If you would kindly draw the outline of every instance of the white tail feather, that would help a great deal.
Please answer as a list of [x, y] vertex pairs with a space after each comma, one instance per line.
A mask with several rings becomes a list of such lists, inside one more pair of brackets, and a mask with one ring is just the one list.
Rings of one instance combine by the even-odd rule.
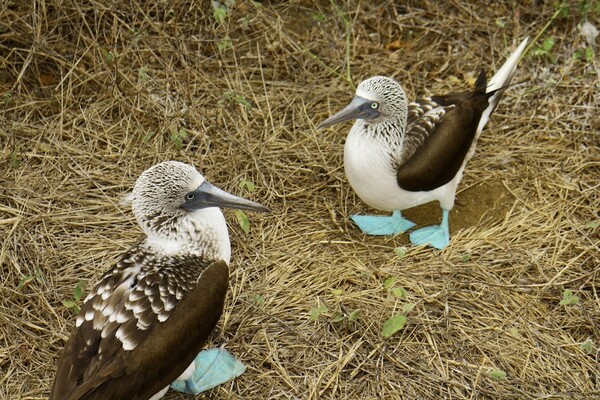
[[[511, 81], [516, 72], [516, 66], [522, 55], [528, 42], [529, 38], [525, 38], [502, 66], [489, 81], [486, 91], [490, 92], [503, 87], [506, 87]], [[498, 104], [505, 90], [503, 89], [498, 91], [489, 98], [489, 105], [482, 114], [476, 133], [477, 138], [489, 120], [492, 113]]]

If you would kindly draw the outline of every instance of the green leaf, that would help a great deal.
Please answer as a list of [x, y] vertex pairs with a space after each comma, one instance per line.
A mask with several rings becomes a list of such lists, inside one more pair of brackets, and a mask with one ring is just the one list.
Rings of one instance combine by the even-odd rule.
[[17, 150], [13, 150], [10, 155], [10, 163], [11, 167], [15, 168], [15, 169], [19, 167], [21, 164], [21, 160]]
[[333, 294], [337, 296], [341, 295], [343, 294], [343, 290], [339, 289], [334, 289], [332, 290], [332, 294]]
[[176, 149], [179, 150], [183, 147], [183, 142], [180, 136], [176, 133], [175, 133], [170, 136], [170, 139], [173, 144], [174, 144]]
[[388, 338], [398, 331], [403, 328], [407, 319], [405, 315], [397, 314], [384, 322], [381, 333], [384, 338]]
[[328, 311], [328, 309], [326, 306], [322, 305], [323, 306], [316, 307], [311, 309], [310, 314], [310, 320], [312, 321], [316, 321], [322, 313], [324, 313]]
[[600, 219], [594, 221], [592, 221], [586, 224], [585, 227], [586, 228], [591, 229], [595, 229], [599, 227], [600, 225]]
[[254, 182], [242, 179], [239, 185], [240, 189], [245, 189], [250, 193], [254, 193], [256, 190], [256, 186]]
[[139, 79], [143, 82], [147, 82], [149, 78], [148, 71], [148, 66], [143, 66], [138, 69], [138, 75]]
[[407, 251], [406, 247], [402, 247], [404, 246], [400, 247], [396, 247], [394, 250], [395, 254], [400, 258], [404, 258], [406, 256], [407, 252]]
[[517, 328], [513, 327], [508, 330], [508, 333], [512, 336], [516, 338], [521, 338], [521, 336]]
[[346, 315], [344, 313], [337, 311], [332, 318], [332, 322], [337, 323], [343, 321], [346, 317]]
[[249, 220], [247, 216], [243, 211], [239, 210], [235, 210], [234, 212], [237, 221], [240, 226], [245, 233], [249, 233], [250, 228], [250, 224]]
[[590, 47], [586, 47], [585, 50], [585, 59], [588, 63], [592, 63], [594, 60], [594, 50]]
[[572, 57], [577, 60], [583, 58], [584, 54], [584, 49], [578, 49], [574, 51]]
[[587, 354], [592, 354], [594, 351], [594, 344], [591, 338], [588, 338], [586, 341], [581, 344], [581, 350]]
[[148, 143], [153, 136], [155, 135], [155, 131], [151, 130], [142, 137], [142, 142], [144, 143]]
[[402, 313], [405, 314], [412, 310], [414, 307], [414, 303], [407, 303], [402, 306]]
[[259, 295], [255, 295], [254, 297], [254, 301], [256, 305], [261, 306], [263, 306], [265, 304], [265, 300], [263, 296]]
[[550, 51], [553, 47], [555, 43], [555, 40], [552, 38], [546, 38], [543, 43], [542, 45], [542, 49], [547, 52], [551, 52]]
[[218, 2], [213, 1], [213, 16], [215, 20], [218, 24], [223, 24], [225, 21], [228, 14], [228, 8]]
[[461, 256], [461, 260], [462, 262], [466, 262], [470, 260], [471, 255], [470, 253], [466, 253]]
[[217, 46], [219, 50], [225, 50], [233, 47], [232, 42], [229, 38], [224, 38], [217, 43]]
[[311, 16], [312, 19], [317, 22], [325, 22], [326, 19], [324, 15], [319, 13], [312, 13]]
[[397, 279], [398, 278], [391, 276], [393, 277], [388, 277], [384, 282], [384, 287], [385, 289], [389, 289], [393, 286]]
[[63, 300], [62, 302], [63, 306], [70, 309], [78, 305], [72, 300]]
[[239, 104], [245, 107], [247, 110], [251, 110], [252, 109], [252, 105], [244, 96], [240, 95], [236, 95], [235, 97], [235, 101]]
[[17, 290], [19, 290], [22, 288], [29, 282], [35, 278], [33, 275], [27, 275], [20, 279], [20, 280], [17, 287]]
[[560, 302], [559, 304], [562, 305], [574, 305], [578, 303], [579, 301], [579, 297], [573, 294], [572, 290], [568, 289], [563, 290], [563, 298]]
[[493, 379], [500, 380], [505, 379], [507, 375], [506, 372], [500, 369], [495, 369], [497, 370], [492, 370], [489, 372], [489, 376]]
[[392, 292], [395, 297], [402, 298], [406, 298], [407, 293], [405, 289], [402, 287], [396, 287], [392, 289]]
[[348, 317], [347, 318], [349, 322], [356, 322], [358, 319], [360, 315], [360, 310], [358, 309], [353, 311], [348, 315]]
[[504, 29], [506, 27], [506, 23], [504, 19], [502, 18], [497, 18], [495, 22], [497, 27], [501, 29]]
[[83, 281], [79, 281], [75, 286], [74, 291], [74, 299], [75, 301], [79, 301], [83, 296], [83, 289], [84, 283]]
[[10, 92], [5, 92], [2, 97], [3, 97], [3, 101], [5, 106], [8, 106], [12, 99], [12, 93]]

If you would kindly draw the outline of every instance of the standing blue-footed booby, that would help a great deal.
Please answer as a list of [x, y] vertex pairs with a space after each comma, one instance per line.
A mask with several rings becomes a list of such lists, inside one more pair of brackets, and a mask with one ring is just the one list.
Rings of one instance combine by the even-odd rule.
[[413, 227], [414, 223], [403, 218], [401, 214], [402, 210], [437, 200], [443, 211], [441, 224], [419, 229], [410, 234], [410, 240], [414, 245], [429, 244], [439, 249], [445, 248], [449, 241], [448, 213], [454, 206], [456, 188], [462, 177], [465, 165], [474, 152], [477, 139], [515, 74], [517, 64], [527, 44], [526, 38], [487, 84], [484, 71], [480, 74], [472, 91], [423, 98], [409, 104], [400, 84], [388, 77], [376, 76], [361, 82], [357, 87], [356, 95], [349, 105], [320, 124], [317, 128], [322, 129], [347, 120], [356, 120], [345, 142], [344, 155], [345, 171], [350, 184], [359, 197], [371, 207], [385, 211], [393, 211], [392, 216], [371, 216], [353, 215], [352, 219], [364, 233], [375, 235], [391, 235], [403, 232]]
[[208, 183], [194, 167], [180, 162], [168, 161], [156, 165], [143, 172], [136, 182], [131, 197], [133, 213], [147, 237], [123, 255], [115, 266], [104, 274], [86, 298], [76, 321], [76, 326], [64, 348], [50, 395], [50, 400], [135, 400], [160, 399], [176, 379], [183, 381], [183, 391], [195, 393], [199, 384], [194, 370], [205, 367], [198, 365], [200, 350], [220, 318], [228, 285], [228, 265], [231, 253], [228, 231], [224, 217], [218, 206], [265, 212], [268, 208], [225, 192]]

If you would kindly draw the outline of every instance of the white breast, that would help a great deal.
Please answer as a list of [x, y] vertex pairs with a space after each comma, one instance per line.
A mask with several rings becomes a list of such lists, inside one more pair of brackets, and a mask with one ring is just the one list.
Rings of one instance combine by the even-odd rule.
[[361, 120], [356, 122], [347, 138], [344, 150], [344, 163], [346, 175], [351, 186], [361, 200], [373, 208], [384, 211], [404, 210], [410, 208], [436, 200], [440, 202], [441, 207], [449, 210], [453, 208], [456, 187], [462, 176], [462, 168], [454, 179], [445, 185], [431, 191], [412, 192], [401, 189], [397, 182], [397, 173], [386, 142], [374, 136], [364, 133]]

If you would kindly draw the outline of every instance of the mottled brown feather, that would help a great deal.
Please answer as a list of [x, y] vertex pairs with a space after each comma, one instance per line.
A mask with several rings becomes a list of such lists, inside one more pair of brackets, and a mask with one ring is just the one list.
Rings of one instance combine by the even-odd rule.
[[495, 92], [485, 93], [486, 81], [483, 71], [477, 80], [473, 91], [437, 96], [412, 103], [409, 112], [407, 131], [402, 156], [398, 166], [397, 182], [403, 189], [411, 191], [427, 191], [435, 189], [449, 182], [458, 172], [475, 138], [477, 127], [482, 114], [489, 104], [488, 100]]
[[[118, 265], [104, 275], [86, 300], [79, 314], [84, 317], [86, 312], [95, 312], [94, 319], [84, 321], [71, 335], [60, 358], [57, 374], [50, 396], [50, 400], [133, 399], [140, 400], [147, 399], [168, 385], [180, 375], [194, 359], [220, 318], [228, 284], [228, 267], [224, 261], [213, 261], [193, 256], [156, 258], [137, 247], [126, 254]], [[132, 276], [127, 267], [142, 266], [138, 276], [130, 283], [142, 293], [118, 289], [106, 300], [101, 302], [102, 292], [110, 287], [114, 288]], [[97, 306], [107, 306], [113, 316], [120, 315], [124, 322], [111, 321], [97, 312]], [[121, 329], [124, 337], [136, 344], [134, 350], [124, 350], [122, 342], [114, 334]], [[94, 329], [94, 321], [104, 321], [103, 326], [105, 337], [101, 337], [101, 330]], [[166, 321], [160, 322], [155, 311], [160, 312]], [[176, 304], [176, 308], [164, 307], [166, 303]], [[148, 298], [140, 293], [155, 294]], [[126, 307], [135, 307], [136, 313]]]

